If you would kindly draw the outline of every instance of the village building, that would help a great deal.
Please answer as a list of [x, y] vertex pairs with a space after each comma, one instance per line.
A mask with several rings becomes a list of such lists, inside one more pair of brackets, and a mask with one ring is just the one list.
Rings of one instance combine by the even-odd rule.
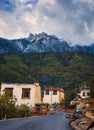
[[82, 88], [81, 86], [80, 93], [77, 94], [81, 97], [79, 98], [82, 98], [83, 99], [91, 97], [90, 96], [90, 87], [88, 86], [83, 86]]
[[70, 102], [71, 105], [75, 105], [76, 107], [76, 112], [83, 111], [81, 110], [85, 109], [89, 107], [88, 101], [90, 98], [90, 87], [85, 85], [86, 86], [81, 87], [80, 89], [80, 93], [78, 93], [76, 98]]
[[48, 104], [60, 103], [63, 99], [64, 101], [64, 90], [60, 88], [44, 88], [44, 94], [43, 99], [43, 103], [50, 103]]
[[1, 95], [6, 94], [7, 94], [11, 97], [9, 98], [16, 98], [17, 102], [16, 100], [16, 105], [19, 105], [24, 104], [29, 106], [30, 107], [35, 107], [36, 102], [37, 103], [41, 103], [41, 91], [40, 87], [38, 83], [30, 84], [25, 84], [15, 83], [11, 84], [3, 83], [1, 85]]

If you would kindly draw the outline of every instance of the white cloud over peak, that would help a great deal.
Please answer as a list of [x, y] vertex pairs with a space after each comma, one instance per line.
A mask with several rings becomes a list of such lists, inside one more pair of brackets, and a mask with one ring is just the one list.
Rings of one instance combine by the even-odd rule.
[[43, 0], [5, 0], [1, 0], [0, 3], [3, 8], [1, 9], [0, 10], [0, 37], [3, 37], [11, 39], [15, 38], [26, 37], [30, 32], [33, 33], [45, 32], [50, 34], [54, 34], [58, 36], [60, 38], [62, 38], [71, 42], [74, 44], [76, 43], [79, 44], [86, 44], [94, 42], [94, 16], [94, 10], [92, 7], [94, 4], [94, 0], [69, 0]]

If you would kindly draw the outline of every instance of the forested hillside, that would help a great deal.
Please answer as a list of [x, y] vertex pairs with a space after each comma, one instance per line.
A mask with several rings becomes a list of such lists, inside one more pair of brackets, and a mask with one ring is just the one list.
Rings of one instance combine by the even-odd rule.
[[89, 82], [90, 78], [91, 80], [93, 76], [94, 78], [94, 55], [85, 53], [78, 53], [67, 52], [63, 53], [41, 53], [23, 54], [10, 54], [0, 55], [0, 82], [4, 82], [13, 83], [17, 82], [18, 83], [32, 83], [38, 81], [40, 84], [42, 88], [46, 86], [53, 87], [61, 87], [67, 90], [68, 89], [73, 89], [77, 87], [79, 87], [80, 84], [85, 81]]

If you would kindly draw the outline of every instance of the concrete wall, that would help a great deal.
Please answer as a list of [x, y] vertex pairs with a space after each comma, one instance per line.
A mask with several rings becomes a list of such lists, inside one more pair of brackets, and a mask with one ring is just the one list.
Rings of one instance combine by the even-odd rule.
[[35, 85], [35, 103], [41, 103], [41, 91], [40, 87], [38, 83], [33, 84]]
[[[4, 94], [4, 90], [7, 88], [13, 88], [13, 98], [16, 98], [17, 100], [16, 104], [18, 105], [25, 104], [29, 106], [30, 108], [32, 106], [33, 107], [36, 105], [34, 104], [39, 102], [40, 104], [41, 100], [40, 99], [41, 95], [40, 91], [40, 87], [39, 84], [37, 89], [36, 88], [37, 86], [34, 84], [8, 84], [2, 83], [1, 86], [1, 94]], [[22, 89], [24, 88], [29, 88], [30, 90], [30, 98], [22, 98]]]
[[60, 103], [61, 100], [64, 99], [64, 93], [59, 91], [57, 91], [57, 95], [53, 95], [53, 91], [49, 91], [49, 95], [46, 95], [46, 91], [44, 91], [43, 103], [49, 103], [49, 104], [53, 103], [51, 104], [56, 103]]
[[[86, 95], [89, 93], [90, 95], [90, 89], [86, 90], [84, 89], [82, 90], [81, 90], [80, 94], [81, 98], [89, 98], [91, 96]], [[85, 96], [83, 96], [83, 93], [85, 93]]]
[[64, 92], [59, 92], [59, 101], [64, 100]]

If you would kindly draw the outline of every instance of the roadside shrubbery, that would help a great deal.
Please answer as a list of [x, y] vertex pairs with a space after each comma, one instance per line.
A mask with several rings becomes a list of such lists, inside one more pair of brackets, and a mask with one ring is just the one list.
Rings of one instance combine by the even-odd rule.
[[31, 116], [31, 111], [29, 107], [23, 104], [19, 106], [17, 106], [17, 117], [26, 117]]
[[15, 118], [24, 117], [31, 116], [31, 111], [29, 107], [25, 105], [16, 106], [15, 103], [16, 105], [16, 99], [9, 99], [11, 98], [7, 95], [3, 95], [1, 96], [0, 97], [0, 119], [9, 118]]

